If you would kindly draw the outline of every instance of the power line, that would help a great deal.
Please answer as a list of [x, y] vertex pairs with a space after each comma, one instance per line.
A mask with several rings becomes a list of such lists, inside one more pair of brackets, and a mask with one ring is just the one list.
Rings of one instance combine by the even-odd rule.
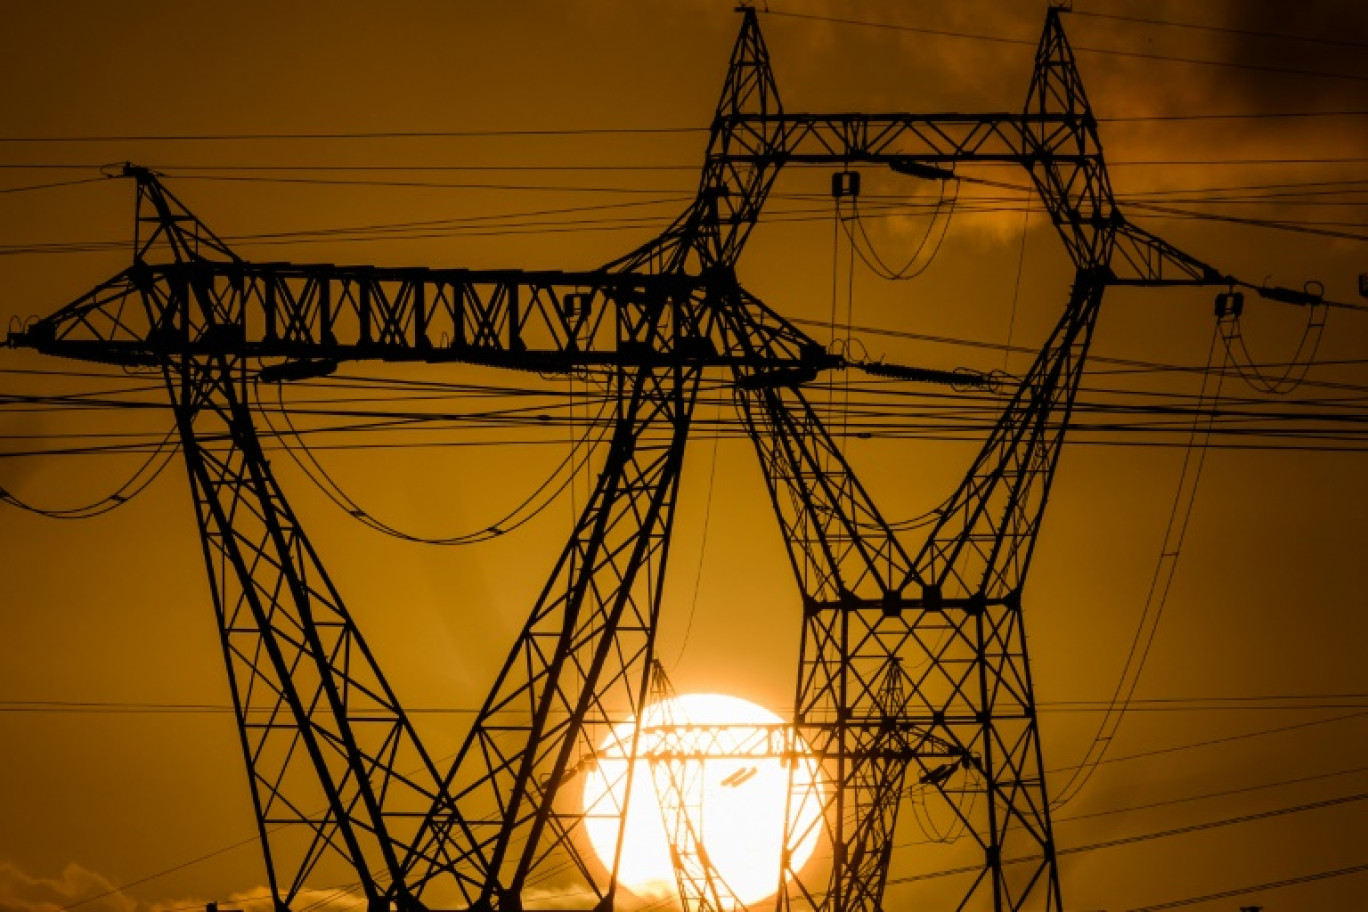
[[566, 185], [484, 183], [397, 180], [285, 177], [269, 177], [230, 175], [183, 175], [178, 179], [217, 182], [247, 182], [306, 185], [403, 187], [429, 189], [475, 189], [505, 191], [624, 193], [648, 193], [652, 194], [685, 192], [683, 188], [617, 187]]
[[[1084, 845], [1064, 847], [1057, 850], [1059, 856], [1077, 854], [1195, 833], [1213, 829], [1259, 821], [1368, 800], [1368, 793], [1357, 793], [1323, 800], [1161, 830], [1126, 836]], [[927, 872], [888, 880], [889, 885], [918, 882], [982, 870], [977, 866]], [[1040, 856], [1031, 855], [1002, 860], [1002, 864], [1007, 865], [1039, 860]], [[1368, 864], [1362, 867], [1368, 871]]]
[[[191, 715], [200, 714], [214, 715], [235, 712], [232, 704], [158, 701], [72, 700], [13, 700], [0, 700], [0, 713], [119, 714], [160, 713]], [[1227, 700], [1289, 700], [1368, 699], [1368, 694], [1300, 694], [1293, 695], [1220, 698]], [[479, 707], [431, 705], [405, 708], [408, 713], [439, 715], [467, 715], [479, 713]], [[1179, 703], [1209, 704], [1212, 698], [1194, 697], [1190, 698], [1174, 698], [1168, 702]], [[1041, 701], [1037, 705], [1043, 709], [1058, 709], [1071, 701]], [[1324, 720], [1295, 726], [1277, 728], [1269, 731], [1282, 731], [1337, 720]], [[1096, 712], [1106, 707], [1106, 701], [1093, 701], [1086, 706]], [[1368, 769], [1362, 767], [1325, 775], [1334, 776]], [[1252, 709], [1281, 708], [1276, 705], [1250, 705]], [[1288, 782], [1298, 782], [1321, 777], [1313, 776]], [[1186, 747], [1204, 745], [1214, 742], [1200, 742]], [[624, 720], [631, 714], [623, 709]], [[1309, 708], [1321, 709], [1318, 704]], [[1368, 713], [1355, 713], [1356, 717]]]
[[[365, 131], [305, 133], [293, 132], [257, 132], [197, 134], [77, 134], [0, 136], [0, 144], [80, 144], [158, 142], [186, 142], [367, 141], [423, 138], [458, 139], [512, 138], [529, 136], [553, 137], [708, 134], [710, 127], [681, 125], [664, 127], [615, 127], [572, 129], [502, 129], [447, 131]], [[1341, 109], [1320, 111], [1285, 111], [1263, 112], [1221, 111], [1181, 114], [1122, 115], [1097, 117], [1099, 123], [1165, 122], [1217, 120], [1262, 120], [1366, 117], [1368, 110]], [[965, 33], [946, 32], [893, 25], [834, 19], [870, 26], [1034, 46], [1034, 40], [1001, 38]], [[109, 166], [109, 162], [83, 163], [0, 163], [0, 169], [56, 170], [61, 169], [97, 170]], [[463, 166], [444, 164], [435, 166], [390, 166], [416, 169], [447, 170], [478, 170], [483, 166]], [[661, 166], [625, 165], [630, 169], [676, 170], [687, 166]], [[820, 19], [829, 18], [771, 11], [772, 15]], [[389, 170], [387, 166], [366, 166], [370, 170]], [[1213, 61], [1192, 61], [1218, 65], [1234, 65]], [[590, 171], [611, 166], [586, 166]], [[1100, 50], [1096, 53], [1126, 53]], [[538, 166], [526, 166], [529, 171]]]
[[1056, 823], [1079, 821], [1099, 817], [1152, 809], [1258, 791], [1357, 774], [1368, 771], [1368, 765], [1353, 768], [1286, 779], [1244, 787], [1205, 792], [1200, 794], [1142, 804], [1066, 816], [1055, 816], [1051, 819]]
[[1154, 25], [1184, 29], [1288, 41], [1313, 43], [1354, 48], [1368, 48], [1368, 43], [1320, 36], [1309, 36], [1202, 24], [1136, 16], [1112, 14], [1074, 9], [1071, 14], [1081, 17]]
[[1219, 120], [1263, 120], [1360, 117], [1368, 116], [1368, 110], [1339, 110], [1337, 111], [1293, 111], [1271, 112], [1213, 112], [1193, 114], [1138, 115], [1101, 117], [1096, 119], [1101, 123], [1152, 122], [1169, 122]]
[[1238, 888], [1151, 905], [1133, 908], [1127, 912], [1155, 912], [1223, 899], [1290, 886], [1298, 885], [1365, 872], [1368, 872], [1368, 863], [1349, 867], [1300, 876], [1256, 885]]
[[9, 194], [75, 186], [97, 182], [102, 182], [106, 179], [102, 177], [87, 178], [30, 185], [16, 187], [0, 188], [0, 193]]
[[[544, 219], [541, 215], [644, 206], [661, 206], [682, 197], [660, 197], [644, 201], [532, 210], [525, 222], [510, 221], [515, 214], [500, 214], [459, 219], [441, 219], [227, 236], [224, 240], [243, 247], [412, 240], [428, 238], [505, 236], [518, 234], [632, 230], [659, 226], [669, 222], [674, 214], [655, 216], [565, 219]], [[1122, 198], [1129, 205], [1155, 213], [1152, 218], [1219, 221], [1272, 230], [1312, 234], [1354, 240], [1368, 240], [1368, 235], [1340, 230], [1343, 226], [1368, 228], [1368, 223], [1318, 220], [1260, 219], [1205, 212]], [[52, 243], [0, 246], [0, 255], [67, 254], [129, 249], [130, 242], [106, 241], [77, 241]], [[455, 189], [490, 189], [507, 185], [296, 179], [284, 178], [286, 183], [304, 183], [414, 186]], [[824, 208], [784, 208], [758, 219], [765, 224], [815, 222], [827, 218]], [[991, 198], [975, 197], [959, 204], [959, 211], [975, 214], [1023, 211], [1023, 206], [1015, 201], [998, 202]], [[930, 208], [928, 204], [902, 200], [875, 207], [865, 213], [866, 218], [892, 218]], [[642, 188], [586, 188], [521, 185], [524, 190], [656, 193]], [[1257, 202], [1193, 198], [1178, 201], [1192, 203]], [[263, 183], [275, 180], [265, 177], [225, 178]], [[1340, 201], [1314, 205], [1347, 205]], [[1289, 200], [1288, 205], [1312, 205]]]
[[[177, 177], [182, 172], [220, 171], [231, 172], [327, 172], [340, 173], [363, 172], [401, 173], [414, 172], [632, 172], [699, 172], [698, 163], [656, 164], [629, 162], [605, 164], [460, 164], [442, 163], [338, 164], [333, 162], [301, 164], [259, 163], [170, 163], [151, 161], [147, 166], [166, 176]], [[1359, 112], [1287, 112], [1270, 114], [1238, 113], [1187, 115], [1144, 115], [1103, 118], [1099, 122], [1131, 123], [1135, 122], [1300, 118], [1323, 116], [1351, 116], [1368, 117], [1368, 110]], [[0, 163], [0, 170], [29, 170], [36, 171], [69, 170], [100, 172], [109, 167], [108, 163]], [[1287, 163], [1301, 161], [1320, 163], [1355, 163], [1367, 160], [1361, 157], [1311, 159], [1268, 159], [1208, 160], [1187, 162], [1194, 164], [1223, 163]], [[64, 186], [77, 183], [103, 183], [112, 179], [103, 174], [78, 181], [45, 184], [40, 186]], [[1108, 165], [1171, 164], [1161, 160], [1118, 160]], [[823, 167], [798, 163], [792, 167]], [[10, 188], [9, 192], [27, 188]]]
[[[1213, 330], [1196, 413], [1193, 417], [1163, 541], [1139, 619], [1120, 676], [1082, 764], [1073, 771], [1054, 799], [1055, 807], [1062, 806], [1083, 789], [1112, 745], [1114, 737], [1128, 712], [1140, 703], [1134, 696], [1164, 614], [1190, 522], [1220, 401], [1225, 371], [1212, 372], [1218, 358], [1220, 325]], [[1229, 367], [1229, 351], [1220, 366]]]
[[[1214, 419], [1213, 436], [1241, 438], [1240, 448], [1286, 441], [1362, 442], [1368, 433], [1368, 404], [1362, 395], [1347, 399], [1308, 398], [1284, 403], [1274, 399], [1232, 398], [1226, 407], [1211, 409], [1187, 394], [1106, 388], [1088, 385], [1070, 423], [1078, 442], [1137, 442], [1137, 434], [1175, 445], [1193, 416]], [[289, 413], [315, 421], [291, 433], [310, 436], [383, 432], [428, 433], [467, 430], [553, 429], [570, 426], [603, 427], [603, 421], [571, 419], [563, 392], [512, 387], [484, 388], [452, 384], [425, 389], [377, 380], [372, 390], [386, 396], [319, 396], [290, 405]], [[846, 437], [889, 439], [929, 439], [952, 432], [970, 440], [993, 426], [997, 397], [900, 389], [891, 385], [853, 384]], [[44, 396], [30, 394], [0, 395], [0, 403], [32, 412], [119, 409], [166, 410], [161, 403], [104, 398], [92, 393]], [[110, 449], [139, 450], [152, 447], [157, 438], [149, 431], [45, 431], [7, 434], [0, 439], [32, 441], [123, 441]], [[445, 401], [455, 396], [535, 398], [534, 402], [461, 411], [358, 407], [375, 403], [391, 404], [397, 395], [408, 402]], [[740, 431], [739, 418], [720, 415], [701, 424], [716, 434], [734, 435]], [[705, 392], [701, 400], [721, 406], [730, 402], [721, 385]], [[387, 444], [318, 445], [320, 449], [383, 447]], [[281, 408], [263, 404], [257, 409], [268, 416]], [[346, 389], [346, 385], [318, 385], [309, 389]], [[420, 446], [428, 442], [404, 442], [395, 446]], [[441, 440], [432, 443], [455, 446], [459, 441]], [[539, 437], [509, 442], [541, 442]], [[1358, 393], [1368, 392], [1368, 387], [1350, 387]], [[282, 435], [270, 431], [268, 439]]]
[[[1368, 75], [1351, 74], [1314, 70], [1188, 57], [1078, 45], [1072, 45], [1073, 52], [1161, 61], [1312, 77], [1358, 81], [1368, 81]], [[911, 26], [839, 17], [766, 9], [765, 13], [776, 16], [947, 37], [1035, 47], [1038, 42], [1033, 39], [1012, 37]]]
[[[125, 882], [103, 892], [89, 896], [60, 908], [57, 912], [70, 912], [95, 901], [117, 895], [129, 888], [141, 885], [224, 854], [235, 849], [257, 843], [259, 837], [255, 834], [248, 838], [140, 878]], [[193, 908], [203, 908], [201, 905]]]
[[706, 133], [707, 127], [677, 127], [537, 128], [492, 130], [438, 131], [390, 131], [276, 132], [173, 134], [113, 134], [0, 137], [0, 143], [37, 143], [165, 142], [244, 141], [347, 140], [457, 138], [631, 135]]
[[[1368, 718], [1368, 710], [1316, 720], [1280, 726], [1211, 739], [1143, 751], [1117, 757], [1109, 757], [1099, 761], [1099, 765], [1106, 765], [1224, 744], [1260, 737], [1359, 719]], [[1045, 771], [1049, 773], [1058, 773], [1070, 771], [1076, 767], [1065, 767]]]

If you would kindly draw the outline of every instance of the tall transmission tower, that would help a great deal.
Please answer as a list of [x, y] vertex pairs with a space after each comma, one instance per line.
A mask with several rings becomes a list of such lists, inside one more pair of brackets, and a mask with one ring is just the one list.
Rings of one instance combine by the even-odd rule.
[[[238, 257], [147, 169], [126, 168], [138, 191], [133, 265], [74, 302], [8, 338], [9, 344], [88, 361], [159, 368], [177, 419], [272, 893], [279, 912], [293, 908], [308, 884], [357, 880], [370, 908], [516, 910], [534, 906], [533, 887], [550, 871], [580, 892], [576, 907], [608, 911], [618, 903], [616, 871], [588, 855], [573, 780], [623, 714], [639, 716], [650, 698], [652, 658], [679, 479], [700, 381], [706, 372], [730, 372], [741, 416], [756, 447], [801, 595], [801, 646], [792, 731], [811, 745], [827, 784], [817, 815], [789, 814], [788, 846], [805, 838], [800, 821], [814, 819], [832, 861], [775, 872], [780, 910], [881, 910], [897, 816], [909, 788], [934, 795], [959, 820], [981, 855], [960, 883], [956, 908], [1063, 909], [1023, 620], [1023, 588], [1104, 292], [1109, 286], [1247, 286], [1285, 303], [1314, 304], [1315, 295], [1243, 284], [1128, 222], [1113, 198], [1096, 126], [1057, 8], [1049, 10], [1022, 112], [984, 115], [785, 113], [755, 11], [745, 7], [693, 204], [658, 238], [597, 270], [528, 272], [250, 263]], [[249, 385], [324, 375], [346, 360], [462, 362], [556, 373], [590, 366], [610, 371], [614, 405], [608, 452], [592, 493], [453, 764], [440, 770], [423, 745], [277, 483], [259, 440], [248, 399]], [[741, 286], [734, 269], [778, 173], [785, 165], [884, 166], [919, 178], [954, 179], [957, 165], [1010, 162], [1027, 170], [1074, 265], [1075, 277], [1059, 321], [924, 541], [905, 542], [885, 520], [803, 391], [821, 371], [850, 367]], [[956, 383], [958, 375], [911, 368], [919, 380]]]

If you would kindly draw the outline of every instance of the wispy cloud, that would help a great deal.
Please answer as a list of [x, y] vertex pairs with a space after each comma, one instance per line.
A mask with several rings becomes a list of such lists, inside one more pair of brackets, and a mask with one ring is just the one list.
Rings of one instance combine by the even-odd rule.
[[126, 895], [110, 880], [75, 863], [66, 864], [58, 876], [49, 878], [32, 876], [13, 864], [0, 862], [0, 912], [57, 912], [80, 902], [82, 912], [136, 912], [140, 904], [136, 900]]

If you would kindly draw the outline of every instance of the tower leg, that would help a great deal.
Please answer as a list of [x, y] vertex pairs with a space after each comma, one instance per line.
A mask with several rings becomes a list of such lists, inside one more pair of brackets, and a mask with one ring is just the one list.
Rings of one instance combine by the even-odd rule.
[[[1021, 616], [1020, 593], [1030, 561], [1105, 284], [1092, 272], [1080, 270], [1064, 314], [958, 489], [937, 512], [925, 544], [911, 564], [808, 404], [796, 391], [760, 390], [742, 397], [743, 415], [757, 447], [805, 601], [795, 728], [825, 755], [832, 796], [823, 798], [822, 825], [834, 852], [827, 878], [786, 869], [780, 907], [848, 910], [881, 908], [898, 805], [910, 785], [958, 821], [982, 850], [981, 864], [969, 867], [961, 907], [1056, 912], [1061, 908], [1055, 851]], [[880, 681], [890, 660], [902, 663], [908, 697], [894, 708], [881, 704]], [[795, 810], [808, 796], [793, 794], [788, 816], [790, 828], [810, 817]], [[807, 834], [790, 831], [786, 845], [797, 845]], [[880, 731], [898, 730], [901, 742]]]
[[[411, 860], [424, 890], [454, 875], [461, 887], [480, 882], [467, 901], [502, 909], [520, 908], [522, 892], [555, 865], [558, 892], [582, 891], [575, 903], [610, 905], [614, 887], [610, 859], [599, 864], [583, 855], [583, 808], [567, 786], [590, 764], [615, 723], [639, 714], [645, 704], [673, 512], [685, 444], [701, 371], [693, 367], [672, 367], [620, 372], [619, 410], [605, 464], [593, 494], [446, 780], [453, 804], [434, 808]], [[473, 841], [461, 845], [452, 830], [457, 825], [469, 826]], [[595, 814], [621, 813], [622, 808], [596, 808]], [[617, 793], [629, 798], [633, 783]]]
[[274, 478], [254, 430], [243, 395], [242, 362], [226, 357], [187, 357], [165, 370], [182, 442], [270, 885], [277, 909], [291, 908], [307, 887], [354, 882], [370, 908], [416, 907], [401, 875], [400, 860], [422, 814], [439, 797], [439, 776]]

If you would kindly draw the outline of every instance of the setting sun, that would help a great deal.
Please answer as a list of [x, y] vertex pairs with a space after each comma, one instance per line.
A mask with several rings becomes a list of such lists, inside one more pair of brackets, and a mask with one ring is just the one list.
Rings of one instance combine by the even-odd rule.
[[[790, 772], [781, 755], [770, 749], [777, 741], [773, 734], [784, 730], [782, 720], [769, 710], [737, 697], [713, 694], [689, 694], [647, 708], [640, 736], [618, 875], [618, 882], [639, 896], [664, 897], [678, 893], [663, 813], [649, 758], [665, 741], [658, 727], [671, 723], [688, 727], [677, 743], [682, 750], [702, 757], [679, 761], [695, 781], [701, 780], [701, 800], [691, 819], [703, 848], [728, 892], [744, 905], [774, 894], [778, 885]], [[583, 791], [587, 830], [594, 852], [609, 867], [619, 839], [619, 821], [609, 810], [622, 802], [634, 723], [621, 724], [601, 743], [599, 762], [589, 774]], [[794, 805], [799, 816], [797, 832], [809, 835], [793, 847], [793, 867], [798, 868], [811, 854], [816, 842], [815, 819], [821, 787], [816, 762], [808, 758], [799, 763], [793, 778]], [[806, 755], [806, 744], [795, 743], [794, 753]]]

